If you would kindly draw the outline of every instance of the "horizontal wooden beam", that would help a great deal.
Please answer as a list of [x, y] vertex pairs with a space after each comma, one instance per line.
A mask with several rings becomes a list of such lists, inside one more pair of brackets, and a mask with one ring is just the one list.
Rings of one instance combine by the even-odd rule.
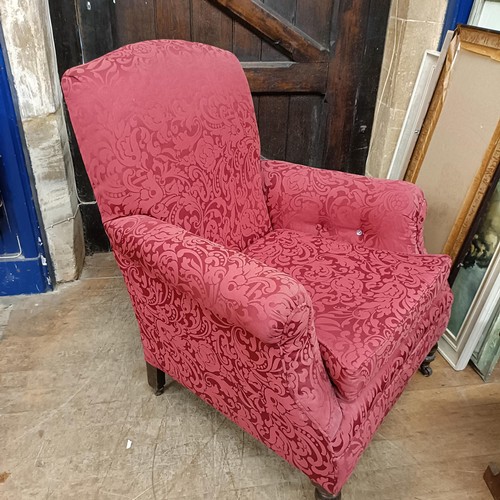
[[312, 93], [323, 94], [326, 92], [327, 76], [327, 65], [323, 63], [307, 63], [283, 62], [241, 62], [249, 83], [252, 92], [259, 93], [280, 93], [284, 92], [301, 93]]
[[279, 49], [284, 51], [288, 55], [295, 61], [302, 62], [319, 62], [328, 60], [328, 50], [316, 41], [276, 13], [267, 10], [263, 4], [257, 0], [209, 0], [215, 5], [226, 9], [229, 11], [245, 24], [268, 40]]

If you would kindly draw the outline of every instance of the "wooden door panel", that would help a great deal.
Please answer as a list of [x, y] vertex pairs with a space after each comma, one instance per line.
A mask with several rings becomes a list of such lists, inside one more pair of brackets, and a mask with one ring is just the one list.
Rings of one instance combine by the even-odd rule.
[[293, 23], [295, 16], [296, 10], [297, 0], [261, 0], [261, 2], [265, 7], [281, 16], [288, 21]]
[[156, 0], [156, 37], [160, 39], [178, 39], [191, 40], [191, 0]]
[[192, 41], [204, 43], [216, 46], [226, 50], [232, 50], [233, 46], [233, 21], [219, 9], [206, 0], [192, 0], [191, 22], [192, 30]]
[[381, 0], [379, 4], [371, 2], [368, 16], [368, 20], [364, 31], [365, 43], [365, 48], [361, 62], [359, 84], [357, 92], [357, 100], [354, 114], [353, 131], [348, 152], [345, 157], [350, 164], [358, 166], [358, 173], [365, 173], [359, 167], [365, 164], [370, 143], [372, 122], [375, 111], [378, 85], [374, 85], [373, 79], [379, 75], [385, 43], [385, 33], [380, 32], [379, 25], [386, 22], [385, 13], [386, 9], [390, 8], [390, 0]]
[[337, 2], [326, 1], [297, 0], [296, 12], [295, 17], [295, 22], [298, 27], [307, 34], [315, 39], [325, 47], [329, 48], [331, 28], [332, 11], [333, 5]]
[[96, 58], [114, 48], [113, 41], [113, 27], [111, 11], [109, 4], [103, 4], [95, 2], [90, 2], [86, 0], [76, 0], [76, 17], [79, 29], [79, 37], [81, 45], [81, 51], [84, 61], [88, 61]]
[[286, 158], [286, 150], [288, 130], [288, 121], [289, 97], [284, 95], [264, 95], [260, 96], [259, 100], [258, 119], [258, 123], [261, 140], [261, 144], [262, 154], [266, 157], [272, 159], [282, 159]]
[[[255, 62], [260, 61], [262, 54], [262, 40], [255, 34], [245, 26], [236, 20], [233, 20], [233, 53], [242, 61]], [[254, 105], [255, 113], [257, 120], [259, 116], [260, 96], [254, 93], [253, 93], [252, 97]]]
[[[260, 97], [260, 101], [258, 123], [261, 140], [261, 150], [264, 157], [272, 159], [287, 159], [286, 153], [288, 133], [289, 110], [290, 96], [282, 92], [271, 95], [267, 94]], [[292, 23], [295, 15], [296, 0], [261, 0], [265, 7], [275, 12]], [[277, 45], [271, 43], [266, 40], [262, 40], [262, 60], [267, 61], [290, 61], [289, 57], [277, 49]], [[273, 75], [279, 81], [284, 82], [277, 72]], [[285, 80], [289, 83], [292, 78], [292, 75], [288, 75]], [[303, 80], [297, 75], [299, 82], [303, 83]]]
[[[326, 140], [323, 165], [327, 168], [339, 168], [355, 173], [364, 173], [370, 138], [384, 43], [381, 36], [385, 39], [385, 33], [391, 0], [339, 0], [334, 12], [332, 30], [332, 49], [326, 97], [328, 103]], [[371, 95], [371, 101], [362, 108], [357, 105], [365, 97], [367, 90]]]
[[[323, 116], [324, 110], [324, 100], [323, 96], [295, 95], [290, 97], [288, 126], [287, 129], [287, 138], [286, 159], [291, 162], [319, 167], [322, 161], [324, 134], [325, 129]], [[308, 133], [304, 135], [304, 127], [308, 127]]]
[[[325, 103], [324, 96], [326, 89], [328, 64], [322, 64], [322, 83], [323, 87], [319, 92], [323, 95], [299, 96], [292, 96], [290, 100], [287, 155], [287, 160], [314, 166], [322, 166], [323, 160], [325, 121]], [[295, 25], [305, 33], [311, 36], [328, 49], [329, 43], [332, 13], [332, 2], [312, 2], [308, 0], [297, 0], [295, 16]], [[304, 129], [310, 132], [300, 140], [299, 135]]]
[[255, 34], [236, 20], [233, 23], [233, 53], [242, 61], [247, 61], [252, 62], [261, 60], [262, 50], [262, 40]]
[[113, 24], [115, 33], [114, 40], [114, 46], [119, 47], [128, 44], [144, 40], [155, 38], [156, 33], [155, 18], [155, 6], [153, 1], [144, 1], [140, 2], [140, 8], [137, 7], [138, 2], [135, 0], [118, 0], [117, 3], [111, 3], [114, 16], [114, 22]]

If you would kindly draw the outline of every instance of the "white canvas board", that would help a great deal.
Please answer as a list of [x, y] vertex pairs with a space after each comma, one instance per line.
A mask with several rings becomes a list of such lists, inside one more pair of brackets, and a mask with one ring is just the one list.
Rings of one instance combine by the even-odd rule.
[[441, 52], [429, 50], [425, 52], [410, 101], [409, 105], [387, 176], [388, 179], [401, 180], [404, 178], [407, 168], [436, 87], [446, 56], [447, 51], [454, 32], [450, 31], [446, 35]]

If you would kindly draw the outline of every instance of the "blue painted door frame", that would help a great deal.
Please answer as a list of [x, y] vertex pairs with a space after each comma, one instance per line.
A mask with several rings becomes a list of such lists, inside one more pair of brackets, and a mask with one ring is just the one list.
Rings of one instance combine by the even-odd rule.
[[445, 17], [441, 39], [439, 45], [439, 50], [441, 47], [447, 32], [456, 28], [458, 24], [467, 24], [474, 1], [475, 0], [449, 0]]
[[0, 296], [9, 295], [40, 293], [51, 289], [51, 272], [44, 251], [43, 241], [35, 207], [30, 179], [26, 165], [23, 144], [19, 130], [20, 124], [12, 96], [9, 80], [9, 75], [4, 56], [3, 39], [0, 44]]

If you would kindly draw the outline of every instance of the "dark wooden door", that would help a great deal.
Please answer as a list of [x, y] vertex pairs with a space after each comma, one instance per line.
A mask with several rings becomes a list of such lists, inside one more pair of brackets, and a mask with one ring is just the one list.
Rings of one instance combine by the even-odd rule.
[[[384, 44], [390, 0], [107, 0], [50, 0], [50, 5], [60, 72], [83, 61], [88, 61], [120, 46], [142, 40], [159, 38], [191, 40], [211, 44], [234, 52], [243, 64], [253, 95], [261, 138], [263, 156], [324, 168], [363, 173], [367, 156]], [[88, 247], [91, 252], [107, 246], [95, 206], [82, 205]], [[78, 152], [74, 146], [74, 157], [80, 198], [91, 203], [93, 196]]]

